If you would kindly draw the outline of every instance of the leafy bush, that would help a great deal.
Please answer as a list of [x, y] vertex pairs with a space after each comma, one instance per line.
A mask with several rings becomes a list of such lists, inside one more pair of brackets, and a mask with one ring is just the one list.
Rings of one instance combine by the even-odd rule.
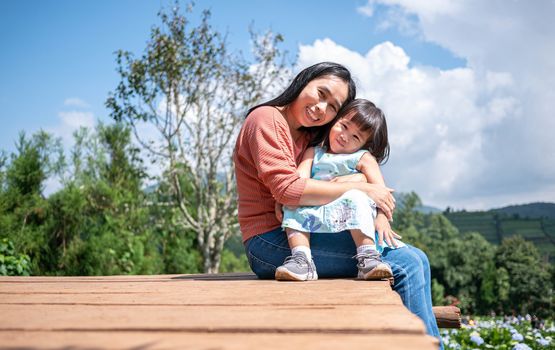
[[30, 276], [30, 259], [28, 255], [24, 254], [16, 254], [13, 243], [6, 238], [5, 238], [0, 241], [0, 275], [9, 276]]
[[224, 249], [222, 253], [222, 257], [220, 267], [220, 272], [250, 272], [251, 270], [249, 266], [247, 258], [245, 254], [242, 254], [238, 256], [229, 250]]

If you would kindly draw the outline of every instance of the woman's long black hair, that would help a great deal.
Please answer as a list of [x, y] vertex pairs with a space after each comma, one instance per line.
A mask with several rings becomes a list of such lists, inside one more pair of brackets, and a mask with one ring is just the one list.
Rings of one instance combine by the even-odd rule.
[[[355, 99], [356, 93], [356, 86], [352, 78], [349, 70], [341, 64], [330, 62], [321, 62], [306, 68], [299, 72], [288, 87], [280, 95], [273, 99], [255, 106], [248, 110], [247, 116], [255, 109], [262, 106], [270, 106], [283, 107], [293, 102], [308, 83], [314, 79], [326, 76], [334, 76], [344, 81], [348, 86], [348, 91], [347, 98], [342, 105], [344, 105]], [[313, 134], [311, 145], [319, 143], [327, 133], [328, 127], [318, 127], [304, 128]]]

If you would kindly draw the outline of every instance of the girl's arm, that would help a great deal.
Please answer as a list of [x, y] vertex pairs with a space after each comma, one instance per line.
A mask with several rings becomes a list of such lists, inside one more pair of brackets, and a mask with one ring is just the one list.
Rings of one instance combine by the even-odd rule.
[[331, 180], [333, 182], [364, 182], [386, 186], [378, 164], [375, 159], [370, 153], [365, 152], [357, 164], [356, 168], [360, 173], [351, 174], [337, 177]]
[[379, 165], [376, 160], [369, 152], [363, 154], [356, 167], [356, 169], [362, 173], [365, 176], [368, 183], [381, 185], [385, 187], [385, 182], [380, 169]]
[[[378, 163], [374, 157], [369, 153], [364, 153], [357, 165], [356, 169], [364, 175], [369, 183], [385, 186], [385, 182]], [[385, 240], [389, 246], [397, 246], [395, 238], [400, 239], [401, 237], [392, 230], [386, 214], [378, 204], [378, 214], [375, 221], [376, 229], [378, 232], [379, 244], [383, 244], [382, 240]]]
[[297, 168], [297, 172], [301, 178], [309, 179], [311, 176], [311, 170], [314, 158], [315, 152], [315, 151], [314, 147], [309, 147], [305, 152], [302, 159]]
[[[365, 153], [359, 162], [361, 169], [357, 164], [357, 169], [363, 173], [367, 181], [361, 182], [343, 182], [341, 181], [333, 183], [311, 179], [308, 179], [303, 194], [300, 199], [299, 205], [324, 205], [337, 198], [347, 191], [353, 189], [358, 189], [368, 194], [376, 203], [381, 210], [381, 215], [385, 217], [386, 222], [392, 219], [393, 211], [395, 207], [394, 199], [392, 195], [393, 190], [386, 187], [378, 165], [374, 158], [369, 153]], [[310, 153], [303, 160], [297, 170], [302, 178], [301, 172], [310, 171], [314, 156], [314, 149], [312, 148], [305, 153]], [[359, 181], [365, 179], [358, 179]]]
[[392, 194], [392, 190], [379, 185], [364, 183], [333, 183], [312, 179], [301, 178], [298, 174], [294, 156], [295, 152], [293, 145], [290, 139], [290, 128], [280, 111], [273, 107], [264, 106], [253, 110], [246, 119], [237, 142], [234, 157], [236, 164], [236, 170], [241, 176], [237, 176], [237, 182], [244, 181], [250, 176], [251, 166], [257, 177], [271, 193], [277, 202], [287, 205], [305, 206], [326, 204], [338, 198], [348, 190], [357, 189], [367, 193], [386, 214], [389, 219], [395, 206]]
[[[313, 162], [315, 151], [314, 147], [309, 147], [305, 152], [302, 159], [297, 168], [297, 174], [302, 178], [309, 179], [311, 176], [311, 170]], [[283, 218], [283, 205], [276, 201], [275, 208], [275, 214], [278, 221], [282, 222]]]

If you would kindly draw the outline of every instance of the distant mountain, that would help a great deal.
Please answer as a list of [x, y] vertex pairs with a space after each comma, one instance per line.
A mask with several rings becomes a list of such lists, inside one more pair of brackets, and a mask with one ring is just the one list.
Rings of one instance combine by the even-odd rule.
[[[397, 210], [401, 210], [404, 206], [404, 203], [407, 197], [411, 195], [412, 194], [400, 192], [394, 192], [393, 194], [396, 201], [396, 206]], [[415, 210], [424, 214], [428, 214], [439, 213], [444, 212], [441, 209], [423, 204], [423, 205], [415, 207]]]
[[534, 243], [542, 255], [548, 257], [553, 263], [555, 260], [555, 203], [531, 203], [522, 205], [513, 205], [501, 208], [493, 209], [486, 211], [457, 211], [445, 213], [446, 217], [455, 225], [462, 234], [469, 232], [478, 232], [484, 236], [489, 242], [499, 245], [504, 238], [516, 235], [520, 235], [525, 239]]
[[534, 203], [519, 205], [513, 205], [491, 210], [492, 212], [496, 212], [505, 214], [511, 216], [517, 215], [522, 218], [540, 218], [544, 217], [546, 218], [555, 219], [555, 203], [543, 202]]
[[444, 211], [440, 209], [435, 207], [424, 205], [423, 205], [415, 208], [415, 210], [424, 214], [431, 214], [440, 213]]

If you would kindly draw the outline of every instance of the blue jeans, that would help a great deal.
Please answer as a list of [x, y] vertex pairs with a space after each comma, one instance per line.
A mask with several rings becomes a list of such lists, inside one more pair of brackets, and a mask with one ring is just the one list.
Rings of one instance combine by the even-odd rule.
[[[427, 333], [439, 339], [442, 348], [441, 340], [435, 317], [432, 310], [430, 266], [426, 254], [417, 248], [408, 245], [403, 248], [395, 249], [385, 248], [382, 254], [383, 260], [390, 264], [394, 275], [394, 284], [393, 288], [401, 297], [404, 304], [409, 310], [422, 319], [427, 329]], [[348, 230], [340, 233], [311, 233], [310, 243], [313, 258], [320, 278], [340, 278], [349, 277], [356, 278], [358, 270], [356, 264], [356, 260], [352, 258], [356, 253], [356, 247]], [[278, 228], [271, 231], [253, 237], [245, 242], [246, 252], [251, 269], [260, 279], [273, 279], [277, 267], [283, 264], [285, 258], [291, 254], [286, 235], [282, 228]]]

